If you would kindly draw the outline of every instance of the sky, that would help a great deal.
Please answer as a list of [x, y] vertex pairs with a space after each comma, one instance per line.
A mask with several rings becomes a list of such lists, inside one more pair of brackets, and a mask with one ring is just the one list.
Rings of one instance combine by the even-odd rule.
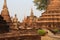
[[[39, 17], [40, 16], [42, 12], [38, 10], [36, 10], [36, 6], [34, 6], [33, 0], [7, 0], [7, 4], [10, 16], [10, 17], [14, 17], [15, 13], [16, 14], [19, 21], [22, 21], [24, 19], [24, 15], [25, 17], [30, 15], [31, 8], [32, 8], [35, 16]], [[0, 0], [0, 14], [2, 9], [4, 2], [4, 0]]]

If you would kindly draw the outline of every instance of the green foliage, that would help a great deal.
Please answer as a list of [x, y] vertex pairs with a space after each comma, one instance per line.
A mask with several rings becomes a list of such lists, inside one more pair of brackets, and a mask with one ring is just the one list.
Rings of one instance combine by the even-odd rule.
[[41, 29], [42, 30], [38, 30], [38, 34], [42, 36], [44, 36], [46, 32], [45, 31]]
[[41, 10], [45, 10], [46, 9], [48, 4], [50, 3], [48, 1], [50, 0], [34, 0], [35, 6], [37, 6], [37, 9]]

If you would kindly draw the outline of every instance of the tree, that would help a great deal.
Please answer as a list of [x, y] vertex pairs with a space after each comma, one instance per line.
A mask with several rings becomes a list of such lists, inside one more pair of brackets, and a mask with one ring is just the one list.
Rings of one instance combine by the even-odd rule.
[[41, 10], [45, 10], [47, 7], [49, 3], [49, 0], [34, 0], [35, 6], [37, 6], [37, 9]]

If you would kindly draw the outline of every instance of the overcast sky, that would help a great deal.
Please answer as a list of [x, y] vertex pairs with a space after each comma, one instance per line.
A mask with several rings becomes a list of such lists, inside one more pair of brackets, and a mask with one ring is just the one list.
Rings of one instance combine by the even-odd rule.
[[[24, 17], [24, 15], [27, 16], [31, 15], [30, 14], [31, 7], [33, 9], [34, 15], [39, 16], [41, 15], [41, 11], [37, 10], [36, 11], [36, 6], [34, 6], [33, 0], [7, 0], [7, 4], [10, 16], [13, 17], [14, 17], [15, 14], [17, 14], [17, 17], [19, 21], [22, 21]], [[0, 0], [0, 13], [1, 11], [3, 6], [4, 0]]]

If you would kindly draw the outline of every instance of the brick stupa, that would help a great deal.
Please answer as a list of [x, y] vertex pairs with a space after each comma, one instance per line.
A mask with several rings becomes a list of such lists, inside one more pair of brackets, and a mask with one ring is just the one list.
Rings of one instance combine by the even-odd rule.
[[50, 2], [47, 7], [46, 11], [43, 13], [42, 14], [39, 18], [38, 21], [38, 25], [39, 23], [40, 27], [47, 28], [45, 27], [55, 28], [59, 28], [60, 26], [60, 0], [50, 0]]
[[1, 16], [5, 19], [3, 20], [7, 20], [5, 21], [9, 23], [11, 22], [11, 19], [9, 13], [7, 6], [6, 0], [4, 0], [4, 3], [3, 8], [1, 12]]

